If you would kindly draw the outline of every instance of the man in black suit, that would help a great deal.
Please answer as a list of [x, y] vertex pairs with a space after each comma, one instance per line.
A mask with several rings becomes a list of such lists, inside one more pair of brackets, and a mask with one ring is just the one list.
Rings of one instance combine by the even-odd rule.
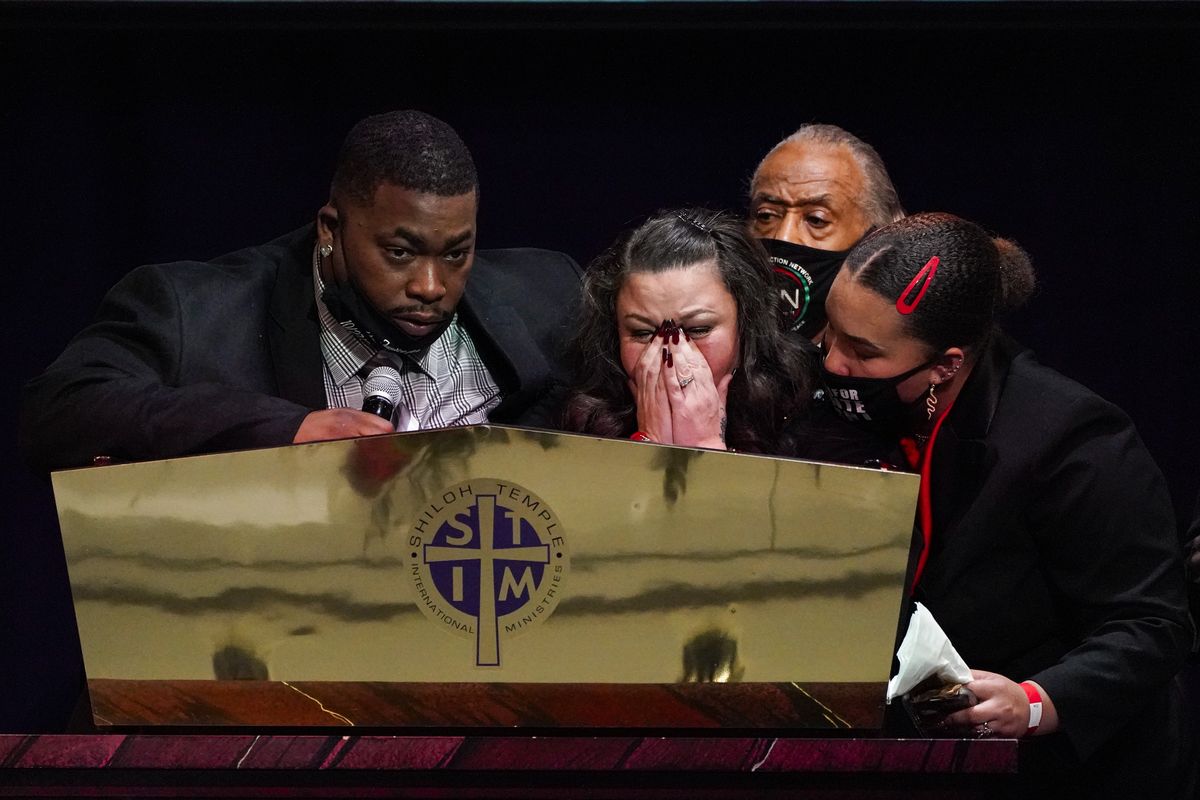
[[[143, 267], [126, 276], [105, 298], [96, 322], [79, 334], [45, 373], [26, 384], [21, 439], [29, 462], [42, 470], [88, 464], [97, 456], [136, 460], [493, 421], [552, 427], [564, 369], [556, 354], [578, 295], [580, 269], [567, 255], [537, 250], [475, 251], [478, 180], [469, 150], [448, 124], [420, 112], [399, 111], [363, 119], [349, 134], [339, 156], [328, 203], [319, 210], [316, 222], [265, 245], [241, 250], [206, 263], [184, 262]], [[391, 421], [361, 411], [366, 372], [385, 364], [401, 373], [401, 400]]]

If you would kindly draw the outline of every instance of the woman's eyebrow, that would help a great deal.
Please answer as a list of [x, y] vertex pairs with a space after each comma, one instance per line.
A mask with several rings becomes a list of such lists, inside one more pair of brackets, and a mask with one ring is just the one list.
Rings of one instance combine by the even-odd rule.
[[859, 347], [870, 349], [881, 352], [884, 349], [869, 339], [853, 335], [843, 331], [841, 335], [855, 345]]
[[624, 319], [649, 325], [656, 328], [662, 321], [662, 320], [655, 321], [643, 315], [633, 312], [629, 312], [624, 315]]

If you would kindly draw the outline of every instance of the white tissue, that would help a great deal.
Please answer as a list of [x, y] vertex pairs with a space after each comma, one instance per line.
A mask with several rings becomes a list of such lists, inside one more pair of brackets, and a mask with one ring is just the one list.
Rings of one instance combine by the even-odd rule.
[[895, 697], [904, 695], [927, 678], [936, 675], [945, 683], [952, 684], [957, 683], [966, 684], [972, 680], [970, 669], [955, 649], [928, 609], [918, 602], [912, 615], [907, 632], [897, 652], [899, 664], [898, 672], [888, 683], [886, 700], [889, 704]]

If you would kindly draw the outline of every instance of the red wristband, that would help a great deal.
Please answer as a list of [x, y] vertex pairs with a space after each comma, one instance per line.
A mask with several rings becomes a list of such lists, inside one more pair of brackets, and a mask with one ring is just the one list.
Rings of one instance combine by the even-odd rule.
[[654, 440], [647, 434], [641, 431], [636, 431], [638, 432], [633, 433], [629, 438], [634, 441], [645, 442], [653, 442]]
[[1030, 682], [1024, 682], [1020, 684], [1027, 697], [1030, 709], [1029, 725], [1024, 735], [1031, 736], [1035, 733], [1040, 725], [1043, 709], [1043, 702], [1040, 693], [1035, 685]]

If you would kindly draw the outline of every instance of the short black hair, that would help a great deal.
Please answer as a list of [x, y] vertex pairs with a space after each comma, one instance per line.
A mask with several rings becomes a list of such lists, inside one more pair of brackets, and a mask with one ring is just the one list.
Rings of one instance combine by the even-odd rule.
[[478, 179], [474, 162], [466, 145], [450, 125], [428, 114], [414, 110], [399, 110], [368, 117], [358, 122], [348, 134], [339, 153], [331, 187], [332, 196], [369, 204], [379, 185], [386, 183], [440, 196], [455, 196], [478, 190]]

